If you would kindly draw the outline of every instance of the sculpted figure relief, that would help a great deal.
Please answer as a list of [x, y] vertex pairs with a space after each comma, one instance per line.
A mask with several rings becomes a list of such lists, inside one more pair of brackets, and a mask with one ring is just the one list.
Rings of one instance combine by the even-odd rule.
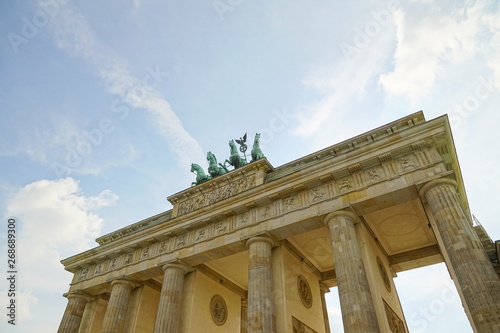
[[224, 325], [227, 319], [227, 312], [228, 312], [226, 303], [224, 299], [220, 295], [216, 295], [211, 299], [210, 306], [210, 310], [212, 318], [216, 325], [220, 326]]
[[82, 280], [86, 278], [89, 271], [89, 270], [87, 267], [83, 269], [80, 276], [80, 280]]
[[298, 292], [301, 300], [303, 304], [306, 308], [310, 308], [312, 305], [312, 294], [311, 290], [307, 281], [303, 276], [299, 276], [297, 280], [298, 282]]

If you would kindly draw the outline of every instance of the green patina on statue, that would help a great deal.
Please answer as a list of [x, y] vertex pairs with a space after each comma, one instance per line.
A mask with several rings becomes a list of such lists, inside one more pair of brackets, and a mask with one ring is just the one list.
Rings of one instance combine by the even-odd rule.
[[214, 154], [209, 151], [207, 154], [207, 160], [209, 163], [208, 171], [211, 177], [213, 178], [223, 174], [227, 172], [228, 170], [226, 167], [221, 164], [217, 163], [217, 160]]
[[247, 164], [245, 160], [240, 156], [236, 147], [234, 140], [230, 140], [229, 142], [230, 150], [230, 156], [229, 158], [225, 160], [224, 165], [225, 166], [228, 164], [234, 167], [235, 169]]
[[191, 172], [195, 173], [196, 175], [196, 182], [192, 182], [191, 184], [192, 186], [200, 184], [206, 181], [211, 179], [211, 177], [205, 174], [204, 170], [197, 164], [193, 163], [191, 165]]
[[251, 154], [252, 158], [251, 162], [253, 162], [265, 157], [260, 147], [260, 142], [259, 144], [260, 138], [260, 133], [256, 133], [254, 140], [253, 147], [251, 151]]
[[[247, 133], [239, 139], [229, 141], [230, 151], [230, 157], [225, 160], [224, 164], [216, 162], [218, 161], [214, 154], [209, 151], [207, 154], [207, 160], [209, 164], [208, 171], [208, 176], [198, 164], [193, 163], [191, 166], [191, 172], [196, 173], [196, 181], [192, 182], [192, 186], [200, 184], [230, 171], [227, 167], [227, 163], [236, 169], [247, 164], [246, 156], [247, 144], [246, 146]], [[251, 151], [252, 162], [253, 162], [265, 157], [261, 150], [259, 142], [260, 138], [260, 133], [256, 133], [253, 144], [253, 147]], [[244, 157], [241, 157], [236, 146], [237, 142], [240, 146], [239, 151], [243, 153]]]

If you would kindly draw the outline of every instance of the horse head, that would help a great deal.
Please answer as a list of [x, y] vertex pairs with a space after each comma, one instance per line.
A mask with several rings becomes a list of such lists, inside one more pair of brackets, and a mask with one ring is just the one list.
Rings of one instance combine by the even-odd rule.
[[255, 136], [254, 143], [255, 143], [259, 142], [261, 134], [260, 133], [256, 133]]
[[236, 154], [237, 154], [237, 150], [236, 145], [234, 141], [235, 140], [230, 140], [229, 143], [229, 145], [231, 149], [231, 155]]
[[198, 173], [201, 168], [200, 166], [194, 163], [192, 163], [191, 166], [191, 172], [195, 172]]

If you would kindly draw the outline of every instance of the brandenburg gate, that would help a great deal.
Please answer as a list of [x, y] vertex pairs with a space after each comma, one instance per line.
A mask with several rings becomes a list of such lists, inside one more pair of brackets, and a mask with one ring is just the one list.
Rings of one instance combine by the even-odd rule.
[[268, 333], [330, 333], [324, 295], [333, 287], [337, 287], [345, 332], [406, 333], [408, 329], [393, 278], [399, 272], [445, 261], [474, 332], [500, 332], [500, 283], [498, 266], [490, 249], [491, 240], [478, 237], [479, 231], [473, 224], [447, 115], [427, 121], [421, 111], [278, 167], [273, 167], [260, 150], [258, 133], [255, 138], [250, 162], [240, 154], [246, 150], [246, 135], [238, 141], [240, 152], [231, 140], [231, 157], [222, 164], [210, 152], [207, 156], [210, 166], [207, 175], [197, 163], [191, 169], [198, 175], [192, 186], [167, 198], [174, 208], [97, 238], [97, 247], [63, 260], [64, 269], [74, 274], [69, 290], [65, 295], [68, 301], [58, 332], [213, 333], [223, 332]]

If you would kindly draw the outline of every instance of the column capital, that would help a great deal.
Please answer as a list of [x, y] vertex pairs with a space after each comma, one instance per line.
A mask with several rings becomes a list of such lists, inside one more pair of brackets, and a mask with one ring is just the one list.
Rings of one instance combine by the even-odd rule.
[[130, 289], [134, 289], [136, 286], [137, 288], [137, 284], [131, 281], [124, 279], [120, 278], [112, 281], [111, 284], [112, 287], [117, 284], [121, 284], [126, 286], [130, 288]]
[[193, 269], [193, 268], [181, 262], [173, 262], [171, 263], [167, 263], [162, 266], [162, 269], [165, 273], [165, 270], [170, 269], [176, 269], [181, 270], [184, 274], [184, 275], [194, 270]]
[[62, 295], [67, 298], [68, 302], [62, 319], [57, 332], [60, 333], [65, 333], [76, 332], [79, 330], [83, 314], [91, 299], [91, 297], [85, 293], [75, 290]]
[[241, 302], [241, 307], [244, 308], [248, 308], [248, 300], [246, 299], [242, 299]]
[[71, 292], [65, 293], [64, 292], [63, 297], [66, 297], [69, 301], [69, 299], [76, 298], [81, 299], [87, 302], [93, 300], [93, 297], [83, 292], [79, 291], [74, 291], [76, 292]]
[[457, 185], [457, 184], [455, 180], [448, 178], [439, 178], [441, 179], [436, 179], [429, 182], [428, 182], [421, 187], [419, 191], [420, 195], [422, 198], [426, 198], [426, 194], [432, 189], [438, 186], [450, 186], [454, 188], [456, 191]]
[[255, 243], [256, 242], [262, 242], [267, 243], [272, 247], [274, 247], [276, 244], [274, 240], [271, 237], [267, 236], [256, 236], [251, 238], [246, 241], [246, 247], [249, 248], [251, 244]]
[[340, 210], [329, 213], [328, 216], [327, 214], [323, 221], [327, 226], [331, 219], [338, 217], [346, 217], [352, 219], [353, 223], [356, 223], [357, 217], [353, 212], [346, 210]]
[[323, 294], [329, 293], [330, 292], [330, 288], [328, 288], [325, 284], [320, 282], [320, 292]]

